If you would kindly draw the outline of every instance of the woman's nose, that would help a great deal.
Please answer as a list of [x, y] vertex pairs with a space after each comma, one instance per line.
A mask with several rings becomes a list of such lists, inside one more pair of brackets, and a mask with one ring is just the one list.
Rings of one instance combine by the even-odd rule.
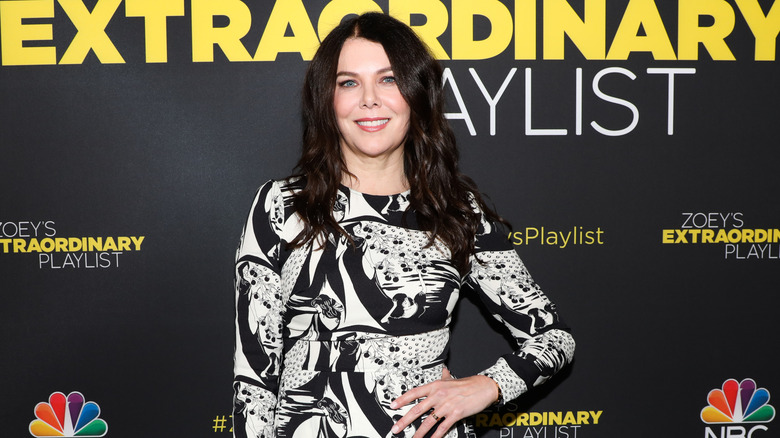
[[369, 108], [381, 106], [381, 100], [374, 85], [367, 85], [363, 87], [361, 98], [361, 107]]

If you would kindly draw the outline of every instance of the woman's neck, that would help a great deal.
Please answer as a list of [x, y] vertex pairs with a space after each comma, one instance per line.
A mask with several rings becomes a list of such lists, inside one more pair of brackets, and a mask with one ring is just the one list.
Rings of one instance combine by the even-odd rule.
[[392, 163], [385, 162], [377, 165], [381, 163], [359, 163], [360, 165], [348, 165], [348, 169], [351, 174], [344, 173], [341, 182], [345, 186], [365, 194], [380, 195], [390, 195], [400, 193], [410, 189], [403, 168], [403, 160]]

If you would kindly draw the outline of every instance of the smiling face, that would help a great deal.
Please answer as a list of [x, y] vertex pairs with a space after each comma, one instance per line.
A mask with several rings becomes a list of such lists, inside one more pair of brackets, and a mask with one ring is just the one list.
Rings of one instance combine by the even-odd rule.
[[341, 151], [348, 168], [352, 169], [359, 163], [386, 160], [401, 160], [403, 156], [403, 143], [409, 128], [410, 109], [399, 90], [388, 58], [381, 44], [361, 38], [350, 38], [345, 41], [338, 60], [336, 86], [334, 97], [334, 108], [341, 137], [340, 141]]

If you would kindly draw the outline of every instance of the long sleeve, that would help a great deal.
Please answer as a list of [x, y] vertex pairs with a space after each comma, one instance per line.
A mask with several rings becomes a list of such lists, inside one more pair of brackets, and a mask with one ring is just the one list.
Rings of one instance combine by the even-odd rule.
[[236, 341], [234, 359], [234, 388], [233, 429], [235, 437], [273, 437], [274, 417], [278, 394], [280, 367], [283, 347], [282, 322], [284, 307], [282, 297], [279, 255], [282, 243], [278, 233], [283, 222], [284, 205], [280, 190], [276, 184], [269, 182], [259, 189], [243, 231], [236, 257], [235, 271]]
[[502, 398], [501, 403], [514, 399], [524, 393], [531, 387], [542, 383], [572, 361], [575, 344], [567, 326], [560, 318], [554, 305], [533, 280], [503, 231], [502, 227], [483, 221], [476, 240], [476, 256], [471, 259], [471, 269], [463, 284], [475, 290], [486, 307], [495, 318], [506, 326], [520, 347], [514, 352], [500, 357], [495, 364], [480, 373], [494, 379], [501, 388]]

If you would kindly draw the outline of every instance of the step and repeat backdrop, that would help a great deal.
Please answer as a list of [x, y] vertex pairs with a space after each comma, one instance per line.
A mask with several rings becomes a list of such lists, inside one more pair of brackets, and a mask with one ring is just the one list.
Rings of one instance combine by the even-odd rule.
[[[290, 175], [300, 149], [300, 89], [304, 71], [319, 42], [343, 17], [369, 10], [385, 11], [412, 25], [443, 64], [450, 122], [458, 137], [463, 168], [514, 228], [508, 238], [573, 329], [578, 348], [574, 364], [552, 380], [499, 410], [486, 411], [473, 418], [480, 438], [616, 438], [620, 437], [767, 438], [780, 435], [772, 394], [780, 394], [777, 312], [780, 305], [780, 140], [780, 68], [777, 61], [780, 2], [769, 0], [349, 0], [0, 0], [0, 383], [3, 436], [224, 437], [231, 435], [233, 326], [233, 256], [253, 194], [264, 181]], [[478, 372], [514, 346], [502, 328], [467, 295], [457, 309], [449, 365], [458, 376]]]

